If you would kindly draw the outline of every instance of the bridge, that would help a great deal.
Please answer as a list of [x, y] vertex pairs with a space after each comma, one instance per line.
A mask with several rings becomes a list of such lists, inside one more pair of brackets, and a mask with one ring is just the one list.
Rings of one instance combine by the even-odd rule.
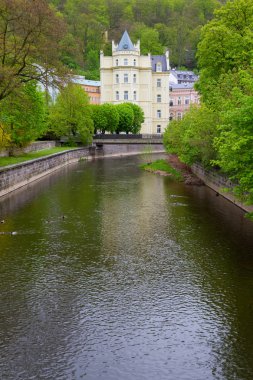
[[98, 134], [93, 136], [93, 143], [100, 145], [101, 144], [121, 144], [119, 143], [128, 144], [163, 144], [163, 136], [160, 134]]
[[125, 155], [143, 153], [157, 153], [165, 151], [163, 144], [163, 139], [161, 134], [157, 135], [140, 134], [136, 135], [132, 134], [98, 134], [93, 136], [93, 153], [95, 156], [104, 155]]

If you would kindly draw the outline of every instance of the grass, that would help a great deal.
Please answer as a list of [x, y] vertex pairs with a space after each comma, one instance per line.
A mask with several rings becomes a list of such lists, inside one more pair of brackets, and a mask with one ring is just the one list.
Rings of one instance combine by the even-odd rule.
[[27, 153], [24, 153], [20, 155], [12, 157], [0, 157], [0, 167], [2, 167], [16, 164], [35, 159], [53, 154], [65, 151], [74, 148], [64, 147], [54, 147], [56, 148], [47, 149], [39, 151]]
[[155, 172], [160, 171], [165, 172], [169, 174], [174, 178], [177, 180], [182, 181], [183, 179], [182, 174], [171, 166], [167, 161], [163, 159], [160, 159], [153, 162], [141, 165], [141, 168], [148, 171]]

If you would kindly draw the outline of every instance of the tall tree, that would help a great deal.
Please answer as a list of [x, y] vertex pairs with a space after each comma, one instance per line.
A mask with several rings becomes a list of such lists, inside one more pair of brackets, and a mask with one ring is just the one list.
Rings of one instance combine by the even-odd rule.
[[70, 142], [74, 141], [75, 136], [79, 136], [83, 143], [87, 143], [91, 142], [94, 129], [92, 118], [91, 110], [89, 106], [89, 101], [88, 96], [80, 86], [73, 84], [68, 84], [61, 92], [58, 97], [55, 104], [51, 106], [49, 117], [52, 132], [59, 136], [67, 136]]
[[53, 77], [54, 71], [58, 64], [59, 53], [58, 44], [62, 36], [64, 28], [62, 21], [48, 5], [45, 0], [0, 0], [0, 97], [0, 101], [9, 95], [23, 84], [33, 80], [47, 81], [49, 71]]

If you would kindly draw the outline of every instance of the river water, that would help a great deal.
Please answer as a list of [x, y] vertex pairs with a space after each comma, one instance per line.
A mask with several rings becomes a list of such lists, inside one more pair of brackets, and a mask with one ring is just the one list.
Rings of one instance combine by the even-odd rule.
[[167, 177], [162, 177], [141, 171], [138, 166], [143, 157], [107, 159], [74, 164], [1, 200], [0, 205], [0, 218], [6, 221], [0, 224], [0, 378], [4, 380], [48, 379], [53, 380], [79, 379], [98, 380], [207, 380], [216, 379], [253, 380], [253, 224], [245, 219], [241, 210], [205, 187], [188, 187]]

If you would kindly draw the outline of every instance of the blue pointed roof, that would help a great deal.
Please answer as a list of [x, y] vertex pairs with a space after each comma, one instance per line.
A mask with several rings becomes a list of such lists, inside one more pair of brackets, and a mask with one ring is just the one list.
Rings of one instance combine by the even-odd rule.
[[133, 50], [135, 51], [136, 50], [126, 30], [125, 31], [120, 41], [116, 50], [118, 51]]

